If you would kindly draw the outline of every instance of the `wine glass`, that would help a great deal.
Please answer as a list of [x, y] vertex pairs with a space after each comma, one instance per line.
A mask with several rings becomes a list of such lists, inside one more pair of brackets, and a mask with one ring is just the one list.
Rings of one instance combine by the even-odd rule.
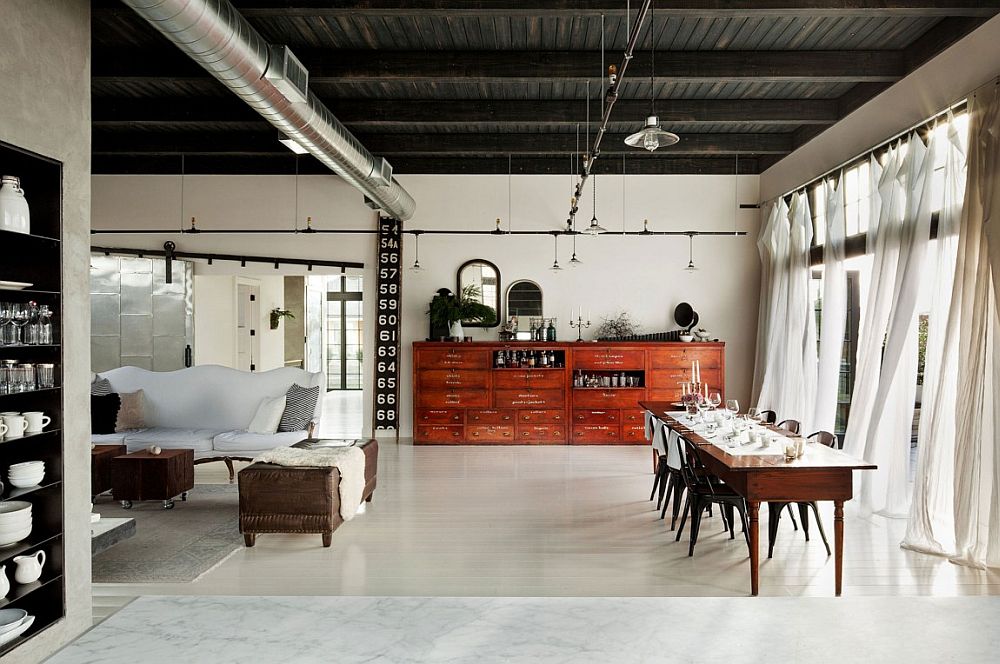
[[738, 400], [734, 399], [726, 399], [726, 409], [730, 414], [730, 418], [734, 420], [739, 411], [739, 407]]
[[710, 392], [709, 402], [713, 408], [718, 408], [718, 406], [722, 404], [722, 398], [720, 392]]
[[7, 345], [11, 343], [9, 340], [8, 327], [12, 322], [12, 310], [13, 304], [5, 301], [0, 303], [0, 345]]
[[13, 344], [18, 345], [22, 344], [22, 330], [28, 323], [30, 319], [30, 310], [27, 304], [23, 303], [14, 303], [12, 309], [12, 323], [15, 328], [15, 332]]
[[760, 413], [759, 409], [755, 407], [752, 407], [748, 409], [747, 415], [748, 419], [755, 421], [760, 421]]

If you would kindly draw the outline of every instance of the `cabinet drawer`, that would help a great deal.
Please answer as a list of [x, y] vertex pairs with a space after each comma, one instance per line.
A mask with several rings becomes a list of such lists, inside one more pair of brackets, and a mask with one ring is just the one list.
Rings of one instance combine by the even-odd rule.
[[416, 405], [421, 408], [426, 408], [489, 407], [488, 391], [481, 389], [467, 389], [433, 390], [419, 390]]
[[574, 424], [619, 424], [620, 411], [616, 409], [606, 410], [593, 410], [575, 409], [573, 412], [573, 420]]
[[[681, 389], [678, 385], [675, 389], [668, 389], [664, 388], [656, 389], [649, 389], [647, 392], [647, 396], [646, 400], [651, 401], [658, 401], [679, 402], [682, 394]], [[679, 411], [680, 407], [677, 408]]]
[[545, 389], [539, 390], [523, 388], [518, 390], [514, 389], [496, 389], [494, 398], [495, 406], [501, 408], [527, 408], [552, 409], [565, 407], [565, 392], [560, 389]]
[[[685, 369], [658, 369], [647, 372], [647, 383], [649, 387], [663, 389], [675, 389], [680, 390], [680, 383], [690, 381], [690, 365]], [[701, 374], [702, 380], [708, 382], [710, 386], [719, 385], [721, 381], [721, 369], [707, 369], [702, 365]]]
[[499, 424], [514, 423], [514, 410], [485, 409], [483, 410], [471, 410], [467, 411], [467, 423], [471, 425], [474, 424]]
[[639, 401], [644, 399], [645, 391], [641, 389], [618, 389], [585, 388], [573, 390], [573, 403], [574, 407], [603, 409], [604, 408], [637, 407]]
[[419, 369], [433, 369], [438, 368], [442, 369], [453, 368], [486, 369], [490, 368], [490, 354], [489, 350], [469, 349], [459, 349], [449, 348], [447, 349], [422, 349], [417, 351], [414, 365]]
[[644, 429], [645, 425], [645, 415], [643, 409], [623, 409], [621, 412], [621, 422], [623, 427], [630, 426], [638, 426]]
[[564, 370], [495, 370], [493, 378], [495, 388], [512, 388], [516, 389], [528, 386], [535, 388], [561, 388], [565, 386], [566, 375]]
[[515, 442], [514, 432], [515, 430], [513, 426], [488, 426], [470, 426], [466, 427], [466, 431], [467, 441], [471, 443], [482, 442]]
[[586, 349], [573, 351], [573, 364], [575, 369], [606, 370], [643, 370], [645, 366], [645, 353], [641, 350], [619, 350], [611, 348], [609, 349]]
[[517, 430], [517, 438], [519, 442], [565, 442], [565, 434], [566, 430], [564, 426], [553, 424], [529, 425], [519, 424]]
[[488, 370], [474, 370], [456, 369], [452, 370], [440, 369], [422, 370], [418, 373], [418, 380], [420, 388], [452, 388], [483, 389], [487, 388]]
[[571, 443], [601, 443], [605, 444], [619, 441], [620, 435], [620, 427], [611, 425], [574, 425]]
[[720, 348], [706, 348], [702, 347], [682, 348], [676, 348], [649, 350], [650, 367], [654, 369], [666, 368], [671, 369], [675, 368], [690, 372], [692, 361], [700, 360], [702, 372], [707, 368], [721, 368], [721, 361], [724, 350]]
[[635, 443], [647, 443], [644, 426], [637, 427], [630, 425], [622, 427], [622, 440]]
[[417, 409], [415, 424], [464, 424], [464, 411], [460, 410], [430, 409], [426, 408]]
[[460, 426], [417, 425], [416, 430], [416, 438], [417, 442], [442, 442], [459, 443], [463, 442], [464, 427]]
[[566, 416], [565, 411], [561, 410], [522, 410], [517, 412], [517, 419], [519, 423], [556, 423], [560, 424], [565, 422]]

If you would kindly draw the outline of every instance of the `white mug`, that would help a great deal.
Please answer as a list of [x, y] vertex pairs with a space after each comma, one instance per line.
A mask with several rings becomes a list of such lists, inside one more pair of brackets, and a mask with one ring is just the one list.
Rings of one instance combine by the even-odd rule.
[[7, 429], [3, 434], [7, 437], [13, 438], [23, 436], [27, 427], [27, 421], [22, 415], [3, 415], [2, 420]]
[[29, 411], [22, 413], [27, 423], [25, 430], [25, 433], [38, 433], [51, 423], [51, 417], [44, 415], [44, 413], [40, 411]]

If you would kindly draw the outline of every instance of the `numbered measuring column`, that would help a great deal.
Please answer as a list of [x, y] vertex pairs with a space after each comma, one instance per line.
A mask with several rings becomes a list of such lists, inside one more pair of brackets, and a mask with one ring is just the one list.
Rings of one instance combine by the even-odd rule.
[[375, 431], [392, 431], [398, 439], [399, 419], [399, 377], [401, 286], [401, 222], [394, 219], [379, 219], [378, 229], [377, 284], [377, 304], [373, 425]]

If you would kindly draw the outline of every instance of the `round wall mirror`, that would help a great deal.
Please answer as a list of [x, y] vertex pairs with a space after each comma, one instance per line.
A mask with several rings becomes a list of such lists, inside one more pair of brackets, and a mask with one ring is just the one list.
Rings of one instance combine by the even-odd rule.
[[507, 291], [506, 316], [531, 317], [542, 317], [543, 311], [542, 290], [538, 284], [529, 280], [520, 280], [512, 283]]
[[501, 283], [499, 270], [496, 265], [489, 261], [482, 259], [475, 259], [466, 262], [460, 266], [457, 276], [457, 282], [459, 294], [466, 294], [468, 289], [475, 293], [475, 299], [482, 304], [492, 308], [495, 314], [492, 321], [486, 323], [479, 321], [462, 321], [463, 327], [480, 327], [487, 328], [499, 325], [500, 313], [500, 293]]

